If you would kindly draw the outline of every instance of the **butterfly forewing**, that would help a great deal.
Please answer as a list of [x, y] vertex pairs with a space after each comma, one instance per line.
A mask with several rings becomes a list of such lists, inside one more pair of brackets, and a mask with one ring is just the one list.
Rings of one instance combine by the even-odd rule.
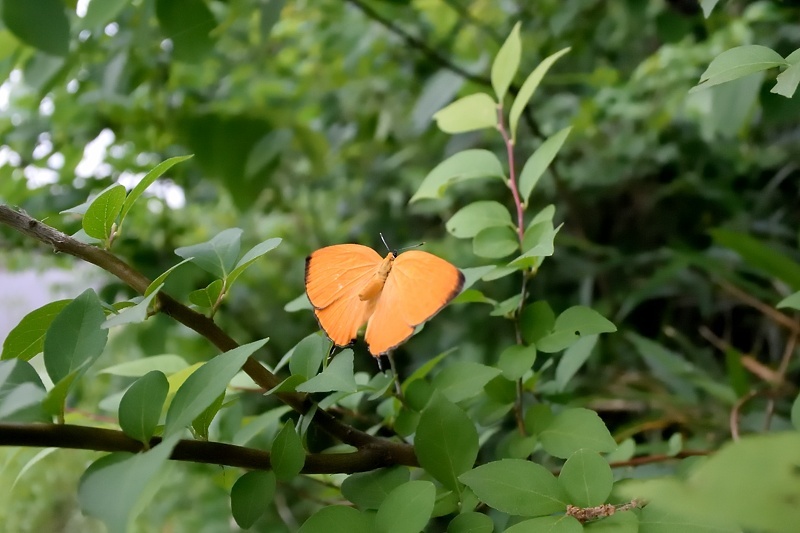
[[325, 308], [338, 299], [353, 294], [357, 295], [374, 275], [382, 259], [375, 251], [368, 247], [354, 244], [341, 244], [327, 247], [317, 250], [306, 259], [305, 281], [307, 294], [312, 305], [316, 308]]

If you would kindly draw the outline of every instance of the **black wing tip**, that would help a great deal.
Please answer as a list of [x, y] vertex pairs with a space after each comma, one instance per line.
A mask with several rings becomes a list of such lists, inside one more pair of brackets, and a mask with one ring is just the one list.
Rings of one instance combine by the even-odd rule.
[[457, 269], [458, 275], [458, 281], [456, 285], [448, 298], [448, 302], [455, 298], [462, 291], [465, 281], [465, 276], [461, 270]]

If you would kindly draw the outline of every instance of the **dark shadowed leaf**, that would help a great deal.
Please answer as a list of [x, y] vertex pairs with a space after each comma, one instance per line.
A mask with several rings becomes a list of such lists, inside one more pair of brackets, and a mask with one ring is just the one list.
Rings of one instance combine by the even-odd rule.
[[250, 471], [242, 475], [234, 484], [231, 490], [231, 510], [235, 521], [242, 529], [249, 529], [264, 513], [271, 502], [276, 489], [276, 478], [274, 472]]

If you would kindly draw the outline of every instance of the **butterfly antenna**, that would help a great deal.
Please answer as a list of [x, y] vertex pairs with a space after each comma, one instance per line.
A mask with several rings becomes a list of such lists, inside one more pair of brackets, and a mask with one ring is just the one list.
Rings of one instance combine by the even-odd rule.
[[385, 372], [383, 368], [381, 360], [382, 360], [382, 357], [380, 356], [376, 358], [377, 365], [379, 369], [380, 372], [383, 373]]
[[403, 248], [397, 251], [401, 251], [416, 248], [423, 246], [425, 244], [424, 240], [423, 242]]
[[379, 235], [383, 243], [387, 249], [387, 251], [392, 251], [390, 247], [388, 245], [382, 233], [379, 232]]

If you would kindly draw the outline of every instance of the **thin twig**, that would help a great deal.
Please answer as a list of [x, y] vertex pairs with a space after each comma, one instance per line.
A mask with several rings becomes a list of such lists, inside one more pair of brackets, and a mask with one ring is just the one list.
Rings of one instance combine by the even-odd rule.
[[716, 282], [727, 292], [744, 303], [756, 309], [777, 323], [785, 327], [795, 334], [800, 334], [800, 325], [797, 321], [775, 309], [775, 308], [761, 301], [728, 282], [720, 279]]
[[738, 441], [740, 437], [739, 426], [739, 413], [744, 404], [761, 393], [757, 390], [751, 390], [745, 395], [737, 400], [732, 407], [729, 418], [730, 429], [732, 440]]

